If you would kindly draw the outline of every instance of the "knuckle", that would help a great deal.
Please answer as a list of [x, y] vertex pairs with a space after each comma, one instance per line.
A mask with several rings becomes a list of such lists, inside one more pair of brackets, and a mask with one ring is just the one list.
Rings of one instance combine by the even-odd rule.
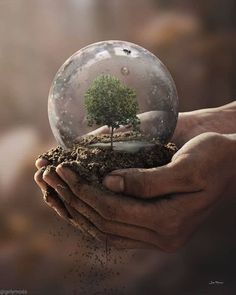
[[69, 191], [68, 192], [68, 187], [64, 185], [60, 184], [57, 184], [56, 189], [55, 187], [56, 191], [61, 198], [69, 205], [74, 206], [72, 207], [77, 206], [76, 202], [74, 201], [73, 197]]
[[58, 193], [62, 193], [66, 191], [67, 190], [67, 186], [61, 183], [57, 183], [55, 188]]

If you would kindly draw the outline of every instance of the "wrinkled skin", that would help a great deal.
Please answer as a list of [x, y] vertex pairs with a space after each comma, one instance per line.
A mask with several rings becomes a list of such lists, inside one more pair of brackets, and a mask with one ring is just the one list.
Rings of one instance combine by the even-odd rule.
[[[222, 123], [218, 125], [211, 118], [218, 114], [205, 110], [180, 114], [176, 130], [173, 139], [181, 147], [172, 159], [171, 163], [161, 167], [149, 169], [130, 169], [114, 171], [105, 177], [103, 184], [107, 189], [101, 190], [89, 185], [69, 168], [62, 164], [57, 167], [55, 171], [44, 171], [43, 166], [48, 165], [44, 159], [37, 160], [36, 165], [39, 170], [35, 173], [35, 180], [44, 193], [49, 185], [55, 190], [44, 197], [49, 205], [63, 218], [86, 233], [117, 248], [156, 248], [168, 252], [175, 251], [185, 244], [218, 203], [230, 197], [227, 191], [236, 192], [236, 134], [223, 134], [219, 132], [234, 133], [230, 120], [228, 130], [220, 130]], [[227, 111], [223, 122], [227, 122]]]

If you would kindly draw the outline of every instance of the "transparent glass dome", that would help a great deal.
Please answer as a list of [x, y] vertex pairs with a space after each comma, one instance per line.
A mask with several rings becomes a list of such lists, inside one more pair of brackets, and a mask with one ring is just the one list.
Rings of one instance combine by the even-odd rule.
[[178, 114], [178, 100], [176, 88], [173, 80], [168, 70], [156, 56], [142, 47], [132, 43], [123, 41], [114, 41], [113, 40], [95, 43], [81, 49], [74, 54], [61, 66], [54, 79], [49, 94], [48, 109], [50, 125], [57, 142], [64, 147], [70, 147], [81, 137], [105, 124], [89, 126], [88, 117], [85, 101], [85, 94], [97, 78], [103, 75], [110, 75], [116, 78], [125, 86], [135, 91], [138, 107], [137, 115], [141, 122], [140, 127], [140, 131], [146, 138], [157, 139], [164, 143], [170, 139], [174, 131], [176, 125]]

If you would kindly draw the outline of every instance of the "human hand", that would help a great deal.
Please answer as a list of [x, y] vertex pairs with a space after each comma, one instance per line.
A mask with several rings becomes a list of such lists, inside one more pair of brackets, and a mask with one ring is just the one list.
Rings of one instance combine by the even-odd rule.
[[35, 165], [37, 169], [38, 169], [34, 175], [34, 179], [37, 184], [41, 190], [43, 195], [43, 199], [47, 205], [51, 208], [63, 219], [69, 223], [74, 225], [72, 221], [72, 218], [70, 214], [65, 205], [58, 196], [55, 190], [50, 187], [43, 179], [43, 174], [47, 168], [47, 166], [51, 164], [45, 159], [41, 158], [40, 158], [36, 160]]
[[[177, 124], [173, 135], [171, 141], [179, 147], [181, 147], [187, 142], [191, 139], [203, 133], [208, 132], [214, 132], [224, 134], [236, 133], [235, 125], [236, 127], [236, 102], [233, 102], [226, 105], [217, 108], [201, 109], [193, 111], [179, 113]], [[138, 115], [140, 122], [140, 129], [145, 133], [149, 131], [153, 125], [158, 126], [162, 120], [167, 119], [163, 112], [146, 112]], [[111, 132], [107, 126], [103, 126], [93, 131], [88, 135], [95, 135], [102, 134]], [[131, 130], [128, 126], [123, 126], [119, 128], [114, 132], [123, 132]]]
[[[103, 191], [99, 192], [94, 188], [83, 183], [76, 173], [72, 172], [68, 167], [58, 166], [54, 175], [43, 175], [44, 180], [56, 190], [69, 209], [76, 223], [80, 225], [99, 239], [106, 239], [116, 246], [133, 248], [154, 246], [165, 251], [174, 251], [184, 244], [212, 210], [219, 200], [225, 197], [226, 189], [230, 186], [234, 186], [235, 170], [235, 141], [228, 136], [212, 133], [206, 133], [192, 139], [179, 150], [174, 156], [171, 163], [165, 166], [151, 169], [130, 169], [111, 172], [104, 181], [104, 185], [108, 188], [126, 195], [114, 195]], [[78, 214], [86, 218], [88, 225], [77, 218]], [[122, 176], [124, 186], [119, 181]], [[131, 197], [127, 195], [135, 196], [136, 198]]]
[[[236, 192], [236, 187], [235, 183], [236, 175], [236, 156], [235, 152], [236, 148], [236, 144], [235, 135], [229, 136], [212, 133], [205, 133], [192, 139], [186, 144], [173, 156], [172, 161], [168, 165], [152, 169], [130, 169], [115, 171], [108, 175], [104, 180], [104, 184], [107, 188], [116, 192], [136, 197], [138, 201], [141, 199], [145, 199], [147, 203], [145, 209], [139, 212], [139, 225], [143, 222], [143, 226], [156, 231], [159, 236], [157, 245], [164, 250], [170, 251], [178, 248], [186, 242], [198, 227], [205, 219], [219, 201], [228, 197], [227, 192], [232, 191]], [[128, 223], [129, 221], [124, 217], [123, 222]], [[159, 198], [163, 196], [168, 196], [168, 198]]]
[[[34, 176], [34, 180], [42, 191], [43, 199], [49, 208], [53, 209], [57, 214], [61, 218], [68, 223], [74, 227], [78, 229], [88, 238], [92, 236], [89, 232], [83, 225], [84, 216], [82, 216], [74, 209], [62, 200], [55, 189], [44, 180], [43, 175], [46, 174], [49, 179], [53, 178], [55, 183], [56, 181], [55, 187], [59, 188], [63, 188], [66, 184], [57, 181], [58, 177], [55, 172], [55, 167], [48, 169], [50, 167], [50, 163], [46, 159], [38, 158], [35, 163], [36, 168], [38, 169]], [[86, 219], [85, 222], [86, 224]]]
[[[45, 170], [45, 166], [49, 164], [45, 159], [38, 159], [36, 162], [36, 166], [38, 170], [35, 174], [35, 180], [36, 182], [43, 192], [44, 200], [48, 205], [50, 207], [56, 211], [58, 215], [75, 227], [79, 228], [82, 232], [95, 238], [100, 241], [104, 242], [108, 246], [113, 246], [117, 248], [151, 248], [155, 246], [129, 238], [129, 233], [133, 229], [123, 224], [116, 223], [114, 222], [109, 222], [109, 217], [104, 217], [102, 213], [101, 214], [94, 210], [86, 203], [90, 200], [96, 200], [98, 205], [101, 198], [115, 198], [113, 193], [101, 190], [90, 185], [85, 182], [76, 174], [62, 164], [57, 167], [57, 173], [52, 169]], [[84, 202], [75, 195], [65, 181], [59, 176], [61, 173], [65, 173], [65, 177], [69, 178], [71, 182], [76, 181], [77, 183], [77, 189], [79, 190], [82, 197], [86, 202]], [[110, 226], [115, 226], [119, 230], [121, 227], [122, 232], [127, 232], [128, 238], [120, 237], [114, 234], [107, 235], [104, 230], [105, 225], [108, 231]], [[115, 211], [119, 208], [113, 207], [106, 207], [106, 216], [110, 215], [115, 217]], [[103, 212], [103, 207], [102, 209], [98, 212]], [[133, 207], [131, 203], [129, 208]], [[142, 229], [140, 229], [140, 230], [142, 234]]]
[[[179, 119], [173, 139], [173, 141], [177, 143], [181, 146], [185, 143], [190, 139], [199, 134], [206, 131], [211, 130], [228, 133], [233, 132], [235, 127], [234, 121], [235, 117], [235, 102], [230, 104], [219, 108], [213, 109], [208, 109], [185, 113], [180, 113]], [[50, 196], [48, 195], [47, 201], [48, 205], [52, 207], [56, 210], [59, 215], [71, 223], [73, 220], [73, 225], [78, 227], [79, 223], [74, 222], [71, 215], [68, 210], [68, 208], [73, 211], [74, 214], [78, 212], [60, 200], [58, 194], [54, 191], [50, 189]], [[178, 159], [184, 152], [187, 147], [187, 152], [190, 148], [190, 153], [187, 153], [186, 161], [190, 159], [191, 152], [195, 153], [194, 150], [197, 150], [196, 155], [198, 154], [198, 145], [196, 146], [197, 141], [193, 140], [188, 144], [181, 149], [174, 157], [171, 163], [166, 166], [172, 169], [168, 170], [172, 173]], [[198, 173], [195, 175], [199, 176], [199, 170], [201, 171], [202, 167], [201, 163], [204, 162], [205, 157], [207, 157], [213, 161], [213, 155], [211, 158], [206, 155], [209, 151], [207, 147], [206, 154], [204, 158], [200, 156], [205, 148], [201, 147], [199, 154], [200, 158], [198, 163], [198, 157], [195, 159], [197, 171]], [[35, 177], [38, 184], [44, 192], [48, 185], [43, 179], [43, 170], [37, 172]], [[180, 201], [181, 198], [179, 197], [185, 193], [179, 192], [175, 195], [174, 193], [170, 198], [166, 200], [162, 198], [158, 200], [161, 203], [166, 202], [168, 205], [167, 201], [172, 200], [177, 196]], [[40, 169], [44, 165], [48, 165], [48, 163], [41, 159], [37, 161], [36, 166]], [[191, 172], [193, 172], [194, 168], [190, 171], [186, 168], [187, 178], [191, 178]], [[230, 152], [224, 152], [224, 156], [228, 156], [233, 155], [233, 152]], [[161, 174], [163, 170], [161, 166], [155, 172]], [[222, 169], [222, 175], [224, 176], [230, 173], [232, 174], [230, 170], [225, 173]], [[182, 175], [180, 173], [179, 175], [175, 175], [176, 179], [181, 180]], [[173, 177], [173, 185], [166, 184], [170, 187], [170, 192], [173, 187], [175, 180]], [[215, 200], [217, 200], [217, 195], [219, 196], [222, 194], [218, 191], [215, 195]], [[220, 158], [215, 163], [216, 167], [218, 167], [217, 164], [221, 163]], [[150, 180], [148, 176], [144, 176], [147, 181], [147, 185]], [[232, 145], [232, 141], [229, 140], [229, 147], [233, 146]], [[156, 183], [160, 183], [163, 177], [159, 177], [161, 178]], [[167, 244], [164, 250], [168, 250], [168, 242]], [[219, 123], [222, 121], [218, 119], [222, 119], [225, 124]], [[130, 248], [135, 244], [129, 243]], [[223, 178], [219, 183], [225, 182]], [[154, 201], [158, 198], [152, 198], [152, 201]], [[208, 161], [205, 162], [206, 169]], [[180, 161], [180, 163], [185, 163], [185, 161]], [[170, 205], [174, 204], [174, 200], [170, 204]], [[217, 145], [217, 155], [218, 153], [218, 147]], [[185, 179], [182, 179], [183, 184]], [[125, 244], [120, 243], [125, 247]], [[147, 172], [154, 172], [150, 170]], [[193, 180], [197, 178], [198, 177], [194, 177]], [[227, 150], [228, 146], [224, 149]], [[107, 133], [107, 130], [103, 131]], [[230, 161], [226, 161], [227, 164]], [[165, 180], [165, 174], [163, 178]], [[198, 192], [198, 196], [201, 191]], [[173, 242], [171, 247], [173, 248]], [[207, 143], [206, 147], [209, 145]], [[143, 245], [138, 245], [143, 247]], [[168, 176], [166, 181], [167, 183]], [[189, 175], [187, 171], [190, 173]], [[100, 191], [100, 195], [102, 194]]]
[[179, 113], [178, 121], [175, 130], [174, 134], [171, 140], [173, 142], [179, 147], [183, 146], [188, 141], [196, 136], [206, 132], [214, 132], [222, 134], [229, 134], [236, 133], [236, 101], [228, 104], [215, 108], [202, 109], [188, 112]]

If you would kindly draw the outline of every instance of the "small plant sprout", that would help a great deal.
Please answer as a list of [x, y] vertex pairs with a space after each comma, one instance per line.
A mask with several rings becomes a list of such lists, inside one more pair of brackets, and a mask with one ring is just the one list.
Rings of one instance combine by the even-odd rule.
[[87, 112], [87, 120], [89, 126], [98, 125], [107, 125], [111, 130], [111, 149], [113, 149], [113, 140], [114, 130], [118, 128], [122, 125], [130, 125], [134, 130], [138, 130], [138, 126], [141, 122], [137, 116], [138, 108], [138, 103], [136, 99], [136, 92], [132, 89], [122, 84], [119, 79], [111, 75], [100, 75], [93, 81], [91, 86], [88, 89], [85, 94], [85, 105]]

